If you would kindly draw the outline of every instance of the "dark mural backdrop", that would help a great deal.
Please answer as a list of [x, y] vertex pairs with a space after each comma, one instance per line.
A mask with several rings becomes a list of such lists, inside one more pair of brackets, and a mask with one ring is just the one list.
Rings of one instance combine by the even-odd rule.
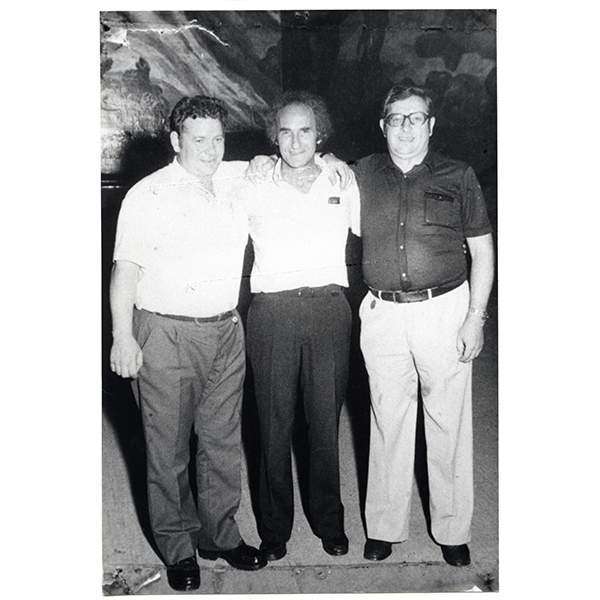
[[437, 104], [437, 123], [433, 141], [437, 148], [470, 163], [486, 184], [494, 184], [496, 161], [496, 55], [495, 10], [432, 10], [426, 11], [356, 10], [348, 11], [277, 11], [101, 12], [102, 144], [102, 173], [128, 179], [139, 178], [167, 161], [170, 151], [164, 128], [172, 106], [181, 96], [201, 93], [217, 96], [226, 102], [232, 115], [226, 158], [247, 158], [270, 149], [261, 131], [268, 106], [284, 88], [307, 88], [324, 96], [330, 108], [337, 129], [327, 148], [348, 161], [385, 147], [377, 124], [380, 101], [392, 84], [408, 81], [431, 88]]
[[[262, 130], [269, 105], [284, 88], [305, 88], [321, 94], [327, 101], [336, 129], [325, 148], [349, 162], [372, 152], [385, 151], [384, 139], [378, 127], [380, 102], [393, 83], [409, 82], [430, 87], [437, 106], [433, 146], [453, 157], [463, 159], [474, 167], [482, 184], [493, 224], [496, 220], [496, 52], [495, 11], [394, 11], [388, 10], [312, 11], [106, 12], [100, 13], [101, 91], [103, 394], [103, 411], [115, 429], [127, 463], [141, 523], [146, 524], [143, 441], [138, 414], [127, 382], [112, 374], [108, 368], [111, 334], [108, 287], [117, 217], [121, 201], [131, 184], [170, 161], [172, 154], [165, 125], [173, 105], [182, 95], [209, 94], [224, 100], [230, 112], [225, 159], [248, 159], [255, 155], [272, 151]], [[368, 383], [358, 343], [359, 327], [357, 308], [365, 291], [360, 272], [360, 242], [352, 237], [347, 252], [350, 286], [348, 295], [354, 314], [350, 387], [346, 405], [351, 415], [361, 497], [363, 506], [368, 446]], [[256, 478], [257, 428], [250, 369], [248, 370], [242, 425], [252, 497]], [[248, 277], [252, 262], [252, 245], [248, 245], [238, 307], [244, 318], [250, 300]], [[417, 464], [424, 464], [420, 447], [417, 443]], [[486, 337], [496, 336], [495, 327], [488, 326]], [[494, 290], [490, 303], [492, 312], [496, 304]]]

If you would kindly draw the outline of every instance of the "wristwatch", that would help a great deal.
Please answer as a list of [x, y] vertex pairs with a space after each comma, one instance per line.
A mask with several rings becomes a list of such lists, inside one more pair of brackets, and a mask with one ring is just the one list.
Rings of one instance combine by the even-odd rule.
[[490, 316], [486, 310], [472, 307], [471, 306], [468, 310], [468, 314], [479, 316], [484, 322], [488, 320]]

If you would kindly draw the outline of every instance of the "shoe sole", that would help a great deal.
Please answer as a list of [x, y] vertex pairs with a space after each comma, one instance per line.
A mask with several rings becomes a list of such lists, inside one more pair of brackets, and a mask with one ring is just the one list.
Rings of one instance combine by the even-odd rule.
[[223, 556], [217, 551], [198, 551], [198, 555], [202, 558], [206, 560], [216, 561], [219, 557], [226, 561], [229, 565], [238, 570], [253, 571], [259, 570], [263, 568], [267, 565], [267, 562], [261, 562], [255, 565], [244, 565], [237, 563], [231, 562], [227, 557]]
[[391, 552], [388, 553], [384, 555], [371, 555], [363, 554], [363, 556], [366, 560], [373, 561], [382, 561], [388, 558], [391, 554]]
[[471, 563], [470, 561], [466, 562], [459, 561], [457, 562], [451, 562], [447, 560], [444, 561], [451, 566], [458, 567], [465, 567], [470, 565]]
[[229, 565], [238, 570], [250, 571], [254, 571], [259, 570], [263, 568], [267, 565], [267, 562], [262, 562], [255, 565], [243, 565], [231, 562], [225, 558], [224, 559]]
[[447, 557], [442, 550], [442, 556], [447, 564], [456, 567], [465, 567], [471, 564], [470, 554], [468, 550], [462, 554], [466, 554], [467, 555], [459, 558], [452, 558], [452, 556]]
[[323, 548], [324, 551], [328, 554], [332, 556], [340, 556], [344, 555], [348, 553], [348, 548], [342, 549], [329, 549]]
[[271, 562], [279, 560], [286, 556], [287, 552], [287, 549], [284, 549], [282, 552], [278, 553], [267, 553], [261, 552], [263, 557], [269, 562]]
[[194, 582], [194, 584], [190, 584], [183, 587], [175, 586], [169, 583], [169, 587], [174, 590], [177, 591], [184, 591], [182, 592], [196, 590], [200, 588], [200, 584], [196, 585]]
[[167, 581], [169, 585], [173, 590], [178, 591], [189, 591], [199, 589], [200, 585], [200, 577], [198, 574], [198, 580], [193, 582], [188, 579], [184, 583], [175, 585], [177, 584], [172, 583], [167, 575]]

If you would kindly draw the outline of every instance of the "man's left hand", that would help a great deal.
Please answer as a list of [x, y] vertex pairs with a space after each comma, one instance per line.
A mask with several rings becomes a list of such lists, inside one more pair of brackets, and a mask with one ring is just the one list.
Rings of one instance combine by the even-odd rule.
[[266, 181], [272, 175], [274, 167], [276, 163], [276, 158], [271, 156], [261, 155], [256, 155], [249, 163], [244, 176], [253, 183], [260, 183]]
[[459, 330], [457, 337], [456, 345], [460, 362], [470, 362], [479, 355], [482, 349], [484, 341], [484, 336], [483, 329], [484, 321], [479, 317], [475, 315], [469, 315]]
[[355, 180], [354, 174], [351, 168], [343, 161], [339, 159], [332, 153], [321, 155], [322, 160], [326, 163], [327, 173], [330, 181], [334, 186], [339, 181], [341, 189], [344, 190], [348, 188]]

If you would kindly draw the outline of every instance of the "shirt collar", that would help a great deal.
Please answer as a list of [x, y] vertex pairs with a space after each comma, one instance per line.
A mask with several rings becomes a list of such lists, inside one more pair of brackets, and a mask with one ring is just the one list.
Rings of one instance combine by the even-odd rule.
[[282, 181], [282, 175], [281, 171], [282, 165], [282, 159], [279, 157], [277, 161], [273, 170], [272, 178], [275, 183], [278, 183]]
[[181, 181], [197, 181], [197, 177], [188, 171], [182, 166], [178, 160], [177, 156], [175, 156], [171, 164], [172, 171], [175, 178]]
[[[422, 162], [415, 166], [409, 173], [411, 173], [421, 165], [426, 166], [430, 172], [433, 172], [438, 161], [438, 157], [436, 152], [430, 149], [429, 149]], [[395, 165], [388, 151], [382, 157], [381, 163], [378, 167], [379, 169], [386, 170], [393, 172], [400, 169]]]
[[[283, 181], [281, 170], [282, 168], [282, 161], [281, 157], [279, 157], [274, 167], [272, 177], [274, 182], [278, 184]], [[325, 167], [326, 163], [321, 159], [319, 155], [315, 154], [315, 164], [320, 167], [321, 171], [315, 180], [316, 181], [320, 179], [324, 175]]]
[[[184, 181], [199, 182], [200, 178], [186, 170], [177, 159], [177, 156], [175, 156], [171, 164], [174, 176], [179, 180]], [[215, 177], [219, 172], [222, 166], [223, 162], [221, 162], [212, 177], [214, 184]]]
[[424, 159], [422, 164], [425, 164], [429, 169], [432, 173], [434, 171], [439, 161], [439, 157], [437, 153], [433, 150], [429, 149], [427, 154]]

